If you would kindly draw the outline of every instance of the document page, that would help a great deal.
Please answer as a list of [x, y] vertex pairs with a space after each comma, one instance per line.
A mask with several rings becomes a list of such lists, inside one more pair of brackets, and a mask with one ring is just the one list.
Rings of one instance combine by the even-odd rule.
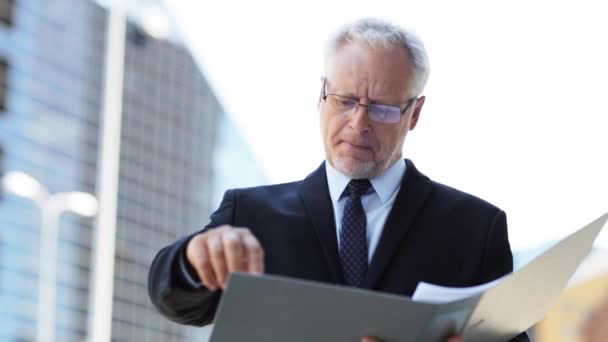
[[608, 219], [608, 213], [601, 216], [586, 226], [562, 240], [516, 272], [506, 277], [498, 284], [488, 290], [483, 294], [478, 306], [469, 321], [465, 330], [465, 341], [487, 341], [505, 339], [516, 336], [520, 332], [525, 330], [542, 319], [566, 286], [569, 280], [585, 257], [591, 250], [594, 240], [599, 234]]
[[502, 281], [504, 277], [498, 279], [491, 282], [476, 286], [459, 288], [441, 286], [423, 282], [419, 283], [412, 297], [412, 300], [421, 302], [432, 303], [446, 303], [480, 294], [493, 287], [497, 284]]

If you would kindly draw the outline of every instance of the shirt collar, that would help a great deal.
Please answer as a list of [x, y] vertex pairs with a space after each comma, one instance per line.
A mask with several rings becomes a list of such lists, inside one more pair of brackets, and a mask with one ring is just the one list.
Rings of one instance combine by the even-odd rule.
[[[406, 169], [406, 165], [404, 160], [400, 159], [382, 174], [370, 179], [374, 191], [378, 196], [383, 204], [387, 202], [399, 188]], [[341, 196], [351, 179], [350, 177], [337, 170], [326, 160], [325, 165], [330, 196], [333, 202], [338, 202]]]

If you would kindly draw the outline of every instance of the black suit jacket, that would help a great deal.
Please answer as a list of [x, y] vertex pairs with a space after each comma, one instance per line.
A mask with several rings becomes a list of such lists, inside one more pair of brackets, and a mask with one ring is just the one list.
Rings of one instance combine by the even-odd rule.
[[[372, 290], [410, 296], [420, 281], [454, 287], [473, 286], [493, 280], [512, 271], [512, 256], [508, 239], [505, 213], [496, 207], [476, 197], [435, 182], [419, 172], [411, 161], [406, 160], [407, 169], [393, 207], [387, 219], [378, 245], [369, 266], [365, 287]], [[253, 188], [227, 191], [218, 210], [213, 213], [207, 229], [226, 224], [250, 228], [265, 250], [265, 273], [338, 284], [345, 284], [340, 265], [332, 203], [330, 198], [324, 163], [303, 181]], [[195, 233], [167, 246], [159, 252], [152, 264], [149, 276], [149, 296], [162, 314], [174, 321], [185, 324], [204, 325], [212, 322], [221, 292], [210, 292], [202, 284], [185, 259], [186, 244]]]

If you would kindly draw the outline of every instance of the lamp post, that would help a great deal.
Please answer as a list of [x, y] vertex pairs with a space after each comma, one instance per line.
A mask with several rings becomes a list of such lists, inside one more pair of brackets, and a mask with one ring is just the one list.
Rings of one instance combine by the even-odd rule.
[[31, 176], [21, 172], [10, 171], [2, 179], [2, 185], [5, 190], [18, 196], [30, 199], [39, 206], [41, 213], [40, 248], [39, 261], [38, 306], [37, 341], [55, 341], [55, 311], [57, 283], [56, 276], [59, 221], [61, 213], [67, 211], [86, 217], [94, 216], [97, 211], [97, 199], [89, 193], [83, 192], [64, 192], [49, 194], [48, 189]]
[[94, 226], [93, 250], [90, 283], [86, 341], [93, 342], [107, 342], [111, 341], [115, 251], [120, 155], [123, 90], [124, 66], [125, 58], [126, 14], [128, 0], [112, 0], [109, 2], [107, 23], [105, 65], [102, 101], [102, 110], [100, 120], [100, 131], [98, 155], [97, 190], [97, 197], [99, 201], [99, 212], [96, 218]]

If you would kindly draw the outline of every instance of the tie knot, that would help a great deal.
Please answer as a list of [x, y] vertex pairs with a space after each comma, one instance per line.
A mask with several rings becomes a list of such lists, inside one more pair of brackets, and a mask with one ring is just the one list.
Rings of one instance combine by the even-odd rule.
[[344, 192], [344, 196], [357, 197], [359, 197], [364, 194], [371, 188], [371, 184], [368, 179], [352, 179], [348, 184]]

